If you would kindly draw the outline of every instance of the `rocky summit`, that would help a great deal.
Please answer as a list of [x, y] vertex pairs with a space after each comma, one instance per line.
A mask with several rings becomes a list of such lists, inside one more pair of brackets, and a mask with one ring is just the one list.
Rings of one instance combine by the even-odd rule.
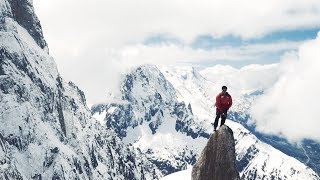
[[235, 141], [233, 136], [233, 132], [228, 126], [224, 125], [217, 131], [211, 135], [207, 144], [203, 150], [198, 160], [194, 166], [192, 172], [192, 180], [230, 180], [239, 179], [239, 174], [237, 171], [236, 164], [235, 145]]

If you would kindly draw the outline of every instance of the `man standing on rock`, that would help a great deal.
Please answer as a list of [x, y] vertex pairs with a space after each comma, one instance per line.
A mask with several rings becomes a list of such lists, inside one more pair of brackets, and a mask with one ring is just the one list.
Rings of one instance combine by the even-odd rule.
[[227, 92], [227, 88], [226, 86], [222, 86], [222, 92], [217, 95], [216, 98], [216, 116], [214, 124], [214, 130], [215, 132], [218, 125], [219, 118], [221, 117], [221, 124], [220, 126], [224, 124], [227, 117], [227, 112], [232, 105], [232, 99], [231, 95]]

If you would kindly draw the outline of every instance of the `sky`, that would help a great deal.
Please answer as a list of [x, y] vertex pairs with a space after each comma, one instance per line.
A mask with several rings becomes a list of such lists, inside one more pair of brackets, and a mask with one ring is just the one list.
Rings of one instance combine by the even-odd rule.
[[[262, 131], [268, 132], [265, 127], [272, 129], [271, 133], [284, 134], [293, 139], [298, 139], [302, 137], [320, 138], [314, 127], [318, 125], [315, 114], [316, 100], [320, 100], [316, 94], [318, 87], [315, 82], [319, 82], [320, 75], [316, 72], [318, 52], [317, 45], [318, 41], [317, 34], [320, 29], [320, 0], [244, 0], [240, 1], [222, 0], [129, 0], [90, 0], [33, 0], [34, 6], [43, 28], [44, 35], [49, 45], [50, 53], [54, 58], [63, 77], [74, 82], [85, 92], [89, 104], [106, 101], [107, 94], [118, 89], [121, 76], [131, 68], [140, 64], [149, 63], [158, 65], [177, 64], [189, 64], [196, 67], [203, 68], [219, 65], [229, 66], [240, 69], [248, 67], [253, 68], [252, 64], [268, 65], [273, 64], [279, 64], [279, 72], [281, 76], [261, 99], [257, 103], [252, 110], [258, 128]], [[303, 132], [299, 133], [291, 132], [302, 126], [300, 121], [304, 122]], [[290, 127], [285, 129], [281, 123], [289, 123]], [[301, 98], [310, 93], [309, 98]], [[283, 99], [280, 104], [276, 99]], [[251, 85], [241, 85], [246, 88]], [[308, 91], [303, 88], [308, 86]], [[260, 77], [263, 82], [264, 76]]]

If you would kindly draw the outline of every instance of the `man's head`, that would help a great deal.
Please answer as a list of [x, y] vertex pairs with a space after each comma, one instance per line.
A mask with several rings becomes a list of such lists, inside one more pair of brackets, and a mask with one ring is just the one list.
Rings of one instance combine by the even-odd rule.
[[226, 93], [227, 91], [227, 87], [226, 86], [222, 86], [222, 92]]

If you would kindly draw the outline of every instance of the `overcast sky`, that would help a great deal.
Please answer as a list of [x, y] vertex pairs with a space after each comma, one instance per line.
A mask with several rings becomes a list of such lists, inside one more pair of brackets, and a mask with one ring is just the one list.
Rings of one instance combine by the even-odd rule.
[[[320, 66], [316, 59], [319, 58], [319, 38], [315, 40], [320, 27], [320, 0], [243, 0], [239, 1], [223, 0], [92, 0], [33, 0], [36, 12], [41, 22], [45, 37], [49, 45], [50, 53], [54, 58], [63, 77], [76, 83], [85, 91], [88, 102], [93, 103], [105, 101], [107, 93], [115, 91], [118, 87], [120, 75], [131, 67], [144, 63], [151, 63], [161, 65], [180, 63], [188, 63], [194, 66], [203, 67], [213, 66], [218, 64], [227, 65], [238, 68], [252, 64], [270, 64], [279, 63], [282, 76], [275, 86], [270, 88], [267, 94], [258, 101], [267, 103], [258, 103], [252, 110], [258, 128], [262, 131], [273, 133], [281, 133], [293, 139], [308, 137], [315, 139], [320, 139], [315, 127], [319, 127], [315, 108], [320, 100], [316, 93], [320, 90], [318, 85], [320, 74], [316, 71]], [[289, 128], [284, 128], [283, 123], [290, 123]], [[294, 132], [302, 126], [303, 132]], [[242, 87], [251, 87], [254, 83]]]

